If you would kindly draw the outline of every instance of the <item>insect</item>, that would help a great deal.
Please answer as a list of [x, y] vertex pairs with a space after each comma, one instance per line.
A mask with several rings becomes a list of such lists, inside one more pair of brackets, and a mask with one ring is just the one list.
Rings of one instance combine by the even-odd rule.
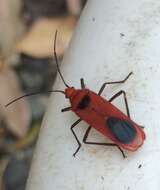
[[[73, 111], [80, 118], [74, 123], [73, 123], [70, 129], [77, 142], [78, 146], [76, 150], [73, 155], [74, 156], [77, 154], [81, 147], [81, 143], [76, 134], [74, 128], [83, 120], [89, 124], [89, 126], [85, 133], [83, 139], [83, 143], [93, 145], [114, 146], [118, 148], [121, 152], [124, 158], [126, 157], [122, 149], [125, 149], [131, 151], [136, 151], [140, 147], [141, 147], [145, 139], [145, 135], [144, 131], [142, 127], [131, 120], [130, 115], [128, 103], [125, 91], [122, 90], [117, 93], [108, 100], [105, 99], [101, 96], [103, 91], [107, 85], [118, 84], [126, 82], [128, 78], [132, 75], [131, 71], [123, 80], [112, 82], [105, 82], [100, 89], [98, 93], [96, 93], [87, 88], [86, 88], [83, 77], [80, 79], [81, 89], [75, 89], [74, 87], [70, 87], [65, 81], [59, 67], [58, 59], [56, 53], [56, 48], [57, 30], [55, 34], [54, 45], [54, 54], [55, 60], [57, 67], [58, 72], [63, 82], [66, 87], [65, 91], [59, 90], [51, 90], [47, 92], [59, 92], [64, 94], [70, 101], [71, 106], [60, 110], [63, 112], [69, 111]], [[92, 128], [94, 128], [113, 142], [109, 143], [89, 142], [87, 139], [90, 132]], [[125, 103], [126, 111], [127, 115], [125, 114], [112, 104], [112, 101], [122, 95]], [[24, 97], [34, 95], [41, 93], [42, 92], [37, 92], [33, 93], [29, 93], [15, 99], [7, 104], [6, 107], [18, 100]]]

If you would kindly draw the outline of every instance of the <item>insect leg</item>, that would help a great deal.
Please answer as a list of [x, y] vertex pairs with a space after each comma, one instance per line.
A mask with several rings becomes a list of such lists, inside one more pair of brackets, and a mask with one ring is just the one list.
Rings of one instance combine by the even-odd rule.
[[120, 81], [109, 82], [105, 82], [101, 87], [98, 93], [98, 95], [102, 95], [101, 94], [106, 86], [106, 85], [113, 84], [124, 83], [130, 76], [131, 74], [132, 76], [133, 72], [131, 72], [125, 77], [126, 78]]
[[90, 131], [92, 127], [90, 125], [87, 129], [85, 134], [83, 138], [83, 143], [92, 145], [96, 145], [111, 146], [115, 146], [121, 151], [123, 158], [126, 158], [126, 156], [123, 151], [117, 144], [113, 143], [104, 143], [92, 142], [88, 142], [87, 139]]
[[122, 90], [120, 91], [114, 95], [109, 99], [109, 102], [111, 102], [115, 99], [121, 95], [123, 95], [125, 103], [127, 114], [130, 119], [130, 115], [128, 103], [126, 93], [126, 92]]
[[75, 158], [75, 156], [79, 150], [81, 146], [81, 144], [76, 134], [73, 129], [81, 120], [82, 122], [82, 119], [78, 119], [75, 123], [72, 124], [71, 128], [70, 128], [78, 144], [78, 148], [77, 149], [73, 155]]
[[73, 108], [71, 107], [67, 107], [62, 109], [61, 108], [61, 112], [64, 112], [69, 111]]
[[84, 79], [82, 77], [80, 80], [81, 84], [81, 88], [84, 89], [85, 87]]

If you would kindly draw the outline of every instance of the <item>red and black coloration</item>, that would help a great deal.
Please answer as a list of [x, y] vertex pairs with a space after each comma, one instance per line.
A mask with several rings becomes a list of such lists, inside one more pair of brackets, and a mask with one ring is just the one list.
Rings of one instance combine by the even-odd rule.
[[[73, 129], [79, 122], [83, 120], [87, 122], [89, 126], [83, 138], [83, 143], [87, 144], [96, 145], [114, 146], [118, 147], [124, 157], [126, 156], [121, 148], [131, 151], [136, 151], [143, 143], [145, 139], [145, 134], [142, 127], [131, 120], [129, 110], [126, 94], [123, 90], [120, 91], [108, 100], [105, 100], [101, 95], [106, 85], [121, 83], [124, 83], [130, 76], [132, 73], [131, 71], [124, 80], [112, 82], [105, 82], [102, 86], [97, 94], [94, 92], [86, 88], [83, 79], [81, 79], [81, 89], [75, 89], [74, 87], [70, 87], [65, 81], [61, 73], [59, 68], [58, 61], [56, 53], [56, 44], [57, 30], [55, 34], [54, 47], [54, 54], [58, 71], [66, 87], [65, 91], [56, 90], [47, 92], [60, 92], [64, 94], [70, 100], [71, 106], [66, 108], [62, 109], [62, 112], [68, 111], [72, 111], [80, 118], [70, 128], [78, 144], [78, 147], [73, 156], [75, 156], [79, 150], [81, 146], [81, 144], [76, 134]], [[92, 127], [108, 138], [113, 141], [113, 143], [109, 143], [87, 142], [87, 138]], [[127, 115], [122, 112], [110, 102], [114, 100], [121, 95], [123, 95], [125, 103]], [[7, 106], [16, 101], [26, 96], [34, 95], [41, 93], [39, 92], [27, 94], [16, 99], [10, 102]]]
[[[74, 154], [75, 155], [80, 150], [81, 144], [76, 135], [73, 129], [80, 121], [84, 120], [90, 125], [87, 130], [82, 141], [87, 144], [103, 145], [110, 146], [117, 146], [121, 151], [124, 157], [125, 156], [121, 148], [131, 151], [136, 151], [143, 143], [145, 138], [145, 134], [141, 126], [137, 124], [130, 119], [130, 115], [125, 91], [120, 91], [108, 100], [108, 101], [100, 96], [104, 88], [107, 84], [124, 83], [128, 79], [131, 74], [131, 72], [124, 80], [120, 81], [104, 83], [100, 90], [97, 94], [90, 90], [84, 87], [84, 83], [82, 78], [81, 83], [82, 89], [76, 89], [72, 87], [65, 90], [66, 96], [71, 101], [71, 107], [66, 108], [61, 111], [66, 111], [71, 110], [77, 114], [81, 118], [75, 122], [71, 127], [72, 132], [76, 139], [79, 146]], [[87, 138], [92, 127], [97, 130], [105, 136], [112, 140], [115, 143], [103, 143], [87, 142]], [[118, 108], [114, 106], [111, 102], [120, 95], [123, 95], [125, 103], [127, 115], [121, 112]]]

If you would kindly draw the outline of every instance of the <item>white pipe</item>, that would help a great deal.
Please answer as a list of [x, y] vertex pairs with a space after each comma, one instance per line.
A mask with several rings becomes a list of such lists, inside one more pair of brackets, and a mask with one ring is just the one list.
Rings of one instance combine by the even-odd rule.
[[[154, 0], [136, 0], [132, 1], [124, 0], [119, 1], [115, 0], [89, 0], [82, 14], [78, 25], [70, 46], [65, 55], [61, 69], [67, 82], [78, 88], [80, 87], [79, 79], [83, 77], [88, 88], [97, 92], [103, 82], [123, 79], [131, 70], [135, 74], [124, 84], [111, 86], [106, 88], [103, 94], [104, 97], [109, 97], [121, 89], [126, 90], [132, 119], [138, 123], [145, 126], [146, 140], [143, 146], [136, 152], [126, 152], [127, 158], [124, 160], [118, 149], [109, 147], [85, 145], [83, 144], [75, 159], [72, 155], [78, 146], [70, 130], [71, 124], [79, 118], [73, 113], [69, 112], [65, 113], [61, 113], [61, 108], [69, 106], [69, 102], [64, 99], [63, 95], [53, 94], [50, 99], [50, 103], [44, 120], [34, 157], [28, 182], [27, 190], [47, 190], [51, 189], [60, 190], [133, 190], [159, 190], [160, 184], [158, 177], [160, 176], [160, 167], [159, 163], [160, 151], [160, 121], [159, 117], [160, 103], [159, 93], [160, 91], [159, 79], [160, 75], [160, 58], [159, 54], [160, 46], [160, 1]], [[87, 127], [87, 123], [83, 122], [77, 126], [76, 132], [81, 141]], [[90, 139], [98, 141], [104, 142], [105, 138], [93, 130]], [[58, 76], [53, 89], [63, 89], [64, 85]], [[120, 97], [115, 103], [121, 110], [125, 112], [124, 103]]]

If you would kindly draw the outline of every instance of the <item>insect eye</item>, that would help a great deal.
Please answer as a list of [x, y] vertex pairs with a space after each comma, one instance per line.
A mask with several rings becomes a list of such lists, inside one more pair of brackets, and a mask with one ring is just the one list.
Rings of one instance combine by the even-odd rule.
[[86, 109], [84, 108], [88, 107], [89, 104], [91, 100], [89, 96], [87, 95], [83, 97], [83, 98], [80, 102], [77, 107], [79, 109]]

